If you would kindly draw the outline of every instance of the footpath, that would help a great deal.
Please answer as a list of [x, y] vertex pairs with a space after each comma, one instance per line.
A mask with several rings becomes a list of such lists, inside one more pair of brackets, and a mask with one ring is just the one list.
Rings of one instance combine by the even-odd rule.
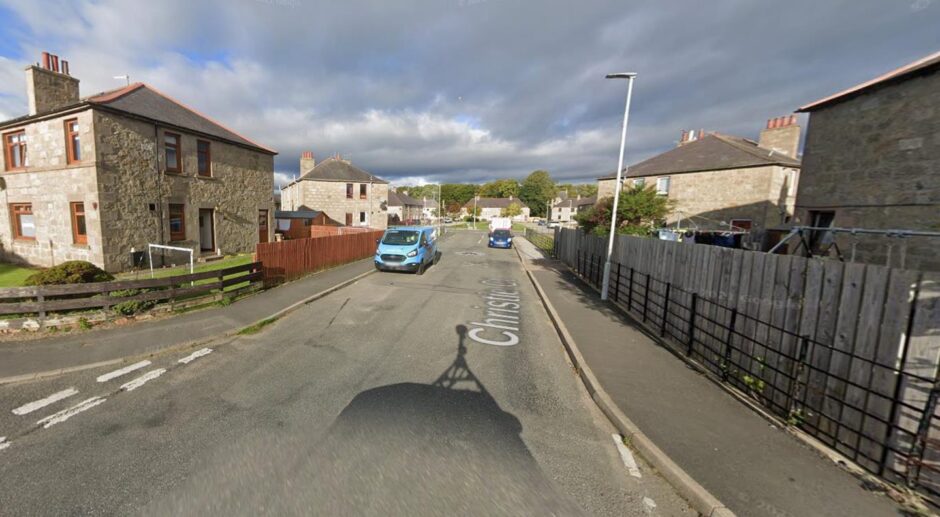
[[625, 416], [684, 472], [737, 516], [883, 516], [900, 514], [898, 505], [886, 496], [864, 489], [863, 482], [774, 424], [762, 417], [705, 377], [692, 369], [642, 331], [639, 324], [599, 298], [598, 293], [582, 282], [559, 261], [547, 259], [526, 239], [518, 239], [515, 243], [525, 265], [548, 300], [602, 389]]
[[0, 383], [11, 382], [120, 362], [172, 349], [185, 347], [228, 335], [306, 301], [312, 296], [345, 284], [373, 270], [372, 257], [323, 271], [247, 297], [225, 307], [206, 309], [180, 315], [100, 330], [78, 331], [44, 338], [0, 343]]

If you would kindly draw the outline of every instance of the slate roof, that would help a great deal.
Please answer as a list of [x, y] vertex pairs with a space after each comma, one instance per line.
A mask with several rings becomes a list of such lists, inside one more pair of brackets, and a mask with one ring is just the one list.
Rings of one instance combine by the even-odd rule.
[[596, 196], [592, 196], [588, 197], [576, 198], [571, 198], [561, 201], [553, 206], [553, 208], [566, 208], [579, 207], [589, 205], [594, 205], [597, 200]]
[[317, 181], [326, 181], [372, 183], [387, 184], [387, 181], [359, 168], [354, 166], [347, 161], [337, 158], [330, 157], [322, 161], [313, 168], [302, 175], [295, 181], [302, 181], [306, 180]]
[[388, 206], [423, 206], [423, 202], [405, 194], [390, 190], [388, 194]]
[[[522, 208], [528, 208], [528, 206], [518, 198], [486, 198], [482, 197], [477, 200], [476, 205], [479, 208], [506, 208], [512, 203], [516, 203]], [[472, 209], [474, 206], [474, 201], [472, 198], [463, 206]]]
[[940, 51], [932, 54], [875, 78], [806, 105], [796, 111], [801, 112], [810, 112], [835, 103], [841, 102], [862, 94], [874, 88], [893, 82], [904, 80], [917, 73], [928, 73], [940, 67]]
[[135, 83], [125, 87], [93, 95], [73, 104], [47, 112], [21, 117], [0, 123], [0, 127], [21, 123], [82, 107], [97, 107], [142, 118], [185, 131], [190, 131], [269, 154], [277, 154], [277, 152], [245, 137], [144, 83]]
[[[748, 139], [715, 133], [709, 133], [705, 137], [675, 148], [628, 167], [623, 177], [638, 177], [695, 172], [746, 168], [776, 165], [799, 168], [801, 164], [799, 160], [769, 149], [759, 147], [756, 142]], [[597, 179], [616, 179], [616, 174], [612, 173]]]

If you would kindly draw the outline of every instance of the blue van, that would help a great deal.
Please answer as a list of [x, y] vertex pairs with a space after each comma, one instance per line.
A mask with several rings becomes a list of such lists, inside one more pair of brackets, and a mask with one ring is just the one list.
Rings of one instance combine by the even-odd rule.
[[431, 227], [406, 226], [389, 228], [378, 242], [374, 258], [376, 269], [380, 271], [394, 270], [403, 271], [411, 271], [422, 274], [430, 264], [436, 262], [438, 250], [435, 229]]

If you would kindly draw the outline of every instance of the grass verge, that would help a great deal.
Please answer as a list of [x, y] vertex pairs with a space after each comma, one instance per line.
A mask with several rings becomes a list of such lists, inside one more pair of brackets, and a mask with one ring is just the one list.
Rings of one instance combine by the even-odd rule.
[[237, 332], [238, 335], [249, 335], [257, 333], [261, 331], [265, 327], [277, 321], [277, 318], [267, 318], [256, 323], [252, 325], [245, 327]]

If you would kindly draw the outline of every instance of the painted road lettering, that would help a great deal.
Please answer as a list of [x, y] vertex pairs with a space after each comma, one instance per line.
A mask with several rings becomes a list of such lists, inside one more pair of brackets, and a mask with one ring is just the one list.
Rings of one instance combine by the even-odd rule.
[[485, 301], [483, 321], [471, 322], [468, 336], [478, 343], [496, 346], [512, 346], [519, 343], [520, 315], [521, 301], [516, 282], [509, 280], [488, 279], [481, 282], [488, 287], [483, 297]]

